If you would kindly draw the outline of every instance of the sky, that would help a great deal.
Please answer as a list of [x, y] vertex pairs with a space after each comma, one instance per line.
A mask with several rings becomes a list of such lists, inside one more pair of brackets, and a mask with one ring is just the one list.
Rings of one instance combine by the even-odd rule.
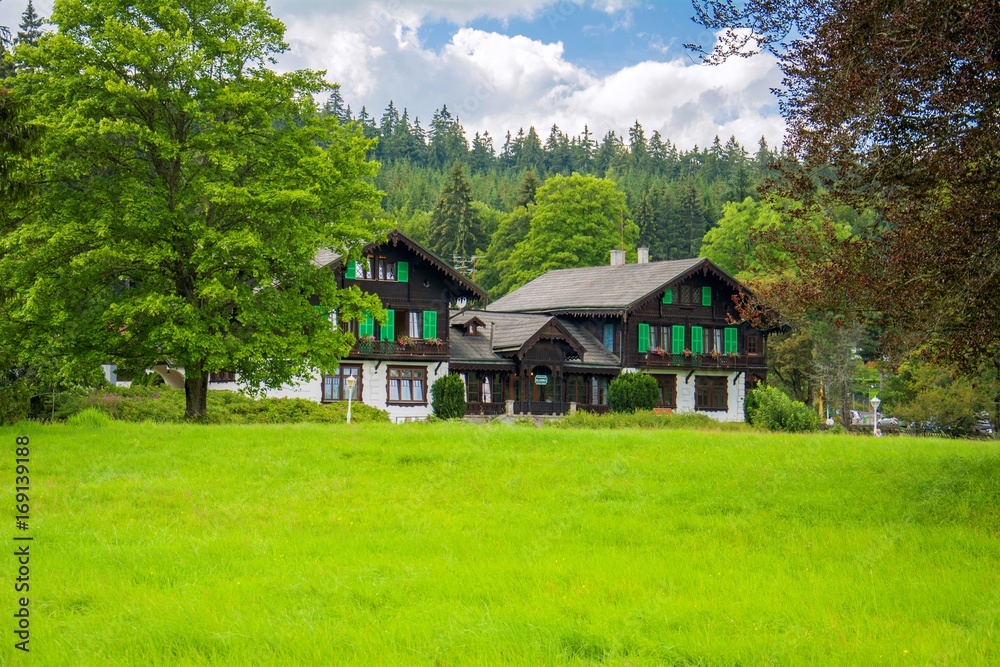
[[[609, 129], [625, 135], [637, 119], [650, 136], [655, 129], [682, 149], [708, 145], [718, 135], [723, 142], [733, 135], [752, 152], [763, 135], [772, 147], [781, 144], [785, 127], [771, 89], [780, 86], [781, 74], [771, 54], [732, 60], [718, 66], [703, 65], [682, 45], [691, 41], [710, 47], [716, 36], [692, 22], [691, 0], [510, 0], [503, 2], [484, 0], [271, 0], [271, 11], [286, 24], [289, 51], [279, 57], [278, 69], [312, 68], [324, 70], [356, 114], [364, 105], [371, 116], [379, 118], [390, 100], [428, 126], [434, 111], [444, 105], [459, 118], [468, 135], [488, 130], [498, 150], [506, 133], [534, 125], [544, 141], [554, 123], [571, 136], [582, 133], [585, 123], [598, 139]], [[27, 0], [0, 0], [0, 23], [15, 30]], [[51, 0], [37, 0], [36, 9], [45, 17], [51, 10]]]

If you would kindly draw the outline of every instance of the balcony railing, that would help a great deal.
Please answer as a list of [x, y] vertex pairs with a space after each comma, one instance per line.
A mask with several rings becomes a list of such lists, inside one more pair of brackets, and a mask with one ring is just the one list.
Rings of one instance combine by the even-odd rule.
[[355, 345], [350, 356], [381, 359], [400, 358], [423, 359], [447, 359], [449, 354], [448, 342], [440, 339], [431, 341], [420, 339], [414, 339], [405, 342], [397, 341], [369, 340], [359, 340]]
[[763, 356], [740, 354], [736, 355], [726, 354], [663, 354], [651, 352], [636, 355], [636, 365], [640, 367], [655, 368], [689, 368], [694, 369], [745, 370], [767, 370], [766, 360]]

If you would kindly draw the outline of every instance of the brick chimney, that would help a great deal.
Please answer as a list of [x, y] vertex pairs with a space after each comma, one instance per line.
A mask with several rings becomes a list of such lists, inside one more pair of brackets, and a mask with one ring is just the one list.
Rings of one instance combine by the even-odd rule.
[[649, 263], [649, 248], [645, 247], [641, 247], [637, 249], [638, 255], [638, 264], [645, 264]]
[[610, 266], [625, 266], [625, 250], [620, 250], [614, 249], [610, 251]]

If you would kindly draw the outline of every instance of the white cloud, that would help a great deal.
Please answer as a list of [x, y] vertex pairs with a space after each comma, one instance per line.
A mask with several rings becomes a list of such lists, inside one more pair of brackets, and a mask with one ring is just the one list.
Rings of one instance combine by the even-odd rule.
[[500, 143], [505, 133], [534, 125], [543, 138], [554, 123], [569, 134], [579, 134], [586, 123], [598, 137], [611, 128], [622, 134], [638, 118], [649, 136], [654, 129], [683, 148], [708, 144], [717, 134], [725, 140], [732, 134], [751, 149], [763, 134], [773, 146], [781, 142], [785, 124], [778, 114], [769, 89], [780, 84], [780, 73], [772, 55], [732, 60], [714, 67], [680, 59], [644, 62], [601, 77], [567, 60], [561, 42], [544, 42], [517, 35], [512, 36], [461, 27], [439, 52], [425, 47], [419, 40], [420, 16], [372, 14], [350, 28], [341, 17], [328, 23], [317, 17], [308, 22], [289, 21], [289, 36], [294, 48], [296, 65], [328, 70], [329, 79], [341, 83], [344, 96], [356, 112], [363, 103], [376, 118], [391, 99], [427, 123], [432, 112], [443, 104], [460, 117], [469, 135], [487, 129]]

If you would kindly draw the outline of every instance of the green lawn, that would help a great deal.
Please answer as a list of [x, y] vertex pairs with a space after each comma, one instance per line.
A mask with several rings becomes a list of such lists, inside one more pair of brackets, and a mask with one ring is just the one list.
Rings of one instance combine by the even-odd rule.
[[[32, 437], [31, 659], [33, 665], [583, 664], [772, 665], [830, 664], [1000, 665], [1000, 448], [988, 442], [710, 431], [595, 431], [459, 425], [193, 426], [118, 423], [98, 428], [62, 426], [1, 429], [9, 497], [13, 497], [14, 436], [24, 431]], [[13, 647], [14, 557], [4, 563], [6, 619], [0, 664], [28, 664]]]

